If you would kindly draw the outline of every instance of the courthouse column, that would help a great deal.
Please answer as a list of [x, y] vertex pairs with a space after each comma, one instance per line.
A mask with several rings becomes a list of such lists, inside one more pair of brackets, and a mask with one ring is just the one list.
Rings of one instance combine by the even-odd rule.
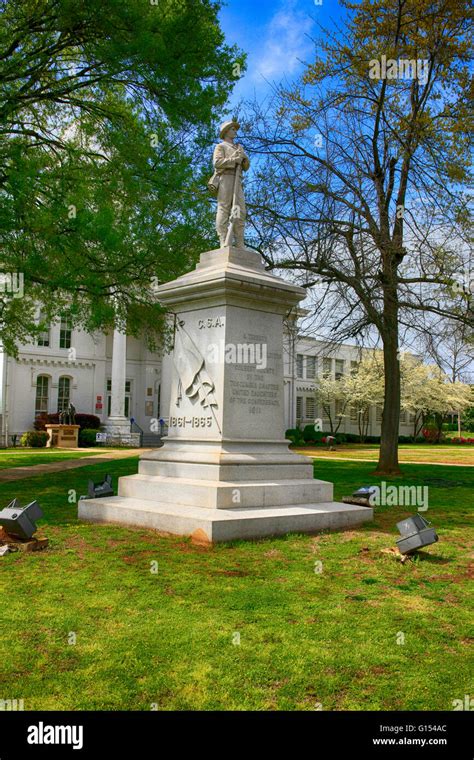
[[110, 414], [105, 423], [106, 431], [113, 437], [121, 438], [124, 436], [130, 436], [130, 422], [124, 414], [126, 371], [126, 334], [115, 327], [113, 335], [113, 346], [111, 380], [111, 409]]

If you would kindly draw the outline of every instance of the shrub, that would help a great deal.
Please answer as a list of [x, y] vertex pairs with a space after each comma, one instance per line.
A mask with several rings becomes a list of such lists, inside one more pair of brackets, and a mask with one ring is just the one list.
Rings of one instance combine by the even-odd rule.
[[79, 445], [85, 447], [89, 447], [97, 445], [96, 439], [97, 429], [93, 428], [94, 429], [89, 429], [85, 428], [85, 429], [79, 431]]
[[99, 417], [92, 414], [80, 413], [76, 415], [76, 424], [79, 424], [81, 430], [99, 430], [101, 425], [101, 421]]
[[303, 430], [302, 436], [305, 443], [312, 443], [315, 441], [315, 437], [317, 433], [314, 428], [314, 425], [306, 425]]
[[423, 428], [422, 433], [424, 438], [427, 442], [432, 443], [438, 442], [438, 438], [439, 434], [437, 429], [433, 427], [427, 427]]
[[457, 422], [452, 422], [454, 423], [443, 423], [442, 428], [443, 431], [456, 431], [458, 430], [458, 426]]
[[35, 430], [40, 431], [44, 431], [45, 429], [45, 425], [49, 422], [48, 415], [44, 413], [38, 415], [34, 420], [33, 426]]
[[21, 436], [20, 442], [21, 446], [28, 447], [34, 447], [36, 448], [45, 447], [48, 439], [48, 434], [44, 431], [29, 431], [25, 433]]
[[[307, 425], [303, 430], [299, 428], [292, 429], [288, 429], [284, 436], [294, 444], [299, 446], [310, 445], [317, 445], [326, 444], [327, 436], [333, 436], [335, 439], [334, 443], [336, 444], [345, 443], [350, 438], [350, 434], [335, 434], [328, 431], [315, 431], [313, 425]], [[358, 436], [353, 436], [351, 437], [358, 440]]]
[[287, 429], [285, 433], [285, 438], [289, 440], [292, 444], [296, 445], [300, 445], [304, 443], [303, 435], [303, 431], [299, 428], [295, 428], [291, 429]]
[[351, 433], [347, 433], [345, 434], [346, 442], [351, 443], [360, 443], [360, 435]]
[[[101, 423], [100, 418], [93, 414], [81, 413], [76, 413], [76, 424], [80, 425], [80, 430], [89, 429], [99, 430]], [[44, 413], [37, 416], [34, 421], [34, 426], [35, 430], [45, 430], [45, 424], [59, 424], [59, 413], [44, 414]]]

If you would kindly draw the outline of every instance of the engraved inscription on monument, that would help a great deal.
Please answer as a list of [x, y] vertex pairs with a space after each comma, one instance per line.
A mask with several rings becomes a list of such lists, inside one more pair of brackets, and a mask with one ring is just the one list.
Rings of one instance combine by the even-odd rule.
[[[272, 343], [272, 331], [251, 332], [246, 330], [240, 333], [239, 338], [241, 345], [251, 347], [262, 347], [266, 350], [254, 351], [254, 361], [232, 364], [227, 368], [224, 403], [227, 403], [230, 411], [230, 428], [228, 432], [236, 434], [240, 427], [240, 435], [252, 438], [256, 437], [271, 438], [282, 435], [280, 420], [282, 416], [283, 403], [282, 360], [281, 354]], [[247, 324], [252, 318], [252, 314], [247, 314]]]

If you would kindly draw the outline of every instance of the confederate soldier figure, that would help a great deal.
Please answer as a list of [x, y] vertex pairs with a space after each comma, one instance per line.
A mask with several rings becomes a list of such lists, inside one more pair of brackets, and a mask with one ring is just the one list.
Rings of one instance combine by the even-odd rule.
[[73, 405], [71, 401], [68, 408], [69, 422], [70, 425], [75, 425], [76, 423], [76, 409], [74, 405]]
[[[227, 244], [232, 246], [235, 237], [235, 247], [244, 248], [244, 230], [246, 214], [246, 209], [241, 177], [241, 171], [249, 170], [250, 162], [241, 145], [234, 143], [234, 139], [240, 126], [236, 121], [228, 121], [221, 125], [220, 134], [222, 141], [215, 148], [213, 156], [214, 169], [218, 179], [216, 228], [222, 248], [226, 243], [226, 239], [230, 224], [232, 224], [232, 233]], [[235, 205], [233, 209], [234, 197]]]
[[68, 408], [59, 413], [59, 423], [63, 425], [72, 425], [76, 424], [75, 414], [76, 410], [73, 404], [69, 402]]

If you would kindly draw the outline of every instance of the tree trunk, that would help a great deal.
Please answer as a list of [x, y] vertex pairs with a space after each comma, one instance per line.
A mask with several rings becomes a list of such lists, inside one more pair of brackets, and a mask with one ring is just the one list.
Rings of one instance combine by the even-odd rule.
[[369, 424], [370, 420], [369, 413], [370, 415], [369, 409], [363, 408], [359, 414], [359, 432], [360, 442], [364, 443], [368, 433]]
[[398, 313], [396, 289], [390, 289], [385, 290], [384, 299], [384, 329], [382, 334], [384, 363], [385, 387], [384, 405], [382, 414], [381, 441], [379, 461], [374, 474], [388, 476], [401, 474], [398, 459], [398, 444], [400, 409], [400, 391], [401, 387], [398, 340]]
[[434, 415], [437, 432], [436, 441], [436, 443], [440, 443], [442, 435], [442, 428], [444, 419], [444, 415], [438, 413]]
[[370, 422], [370, 407], [366, 409], [364, 416], [364, 441], [367, 439], [369, 430]]
[[333, 434], [333, 423], [331, 409], [329, 406], [326, 410], [326, 412], [329, 422], [330, 429], [330, 433]]

